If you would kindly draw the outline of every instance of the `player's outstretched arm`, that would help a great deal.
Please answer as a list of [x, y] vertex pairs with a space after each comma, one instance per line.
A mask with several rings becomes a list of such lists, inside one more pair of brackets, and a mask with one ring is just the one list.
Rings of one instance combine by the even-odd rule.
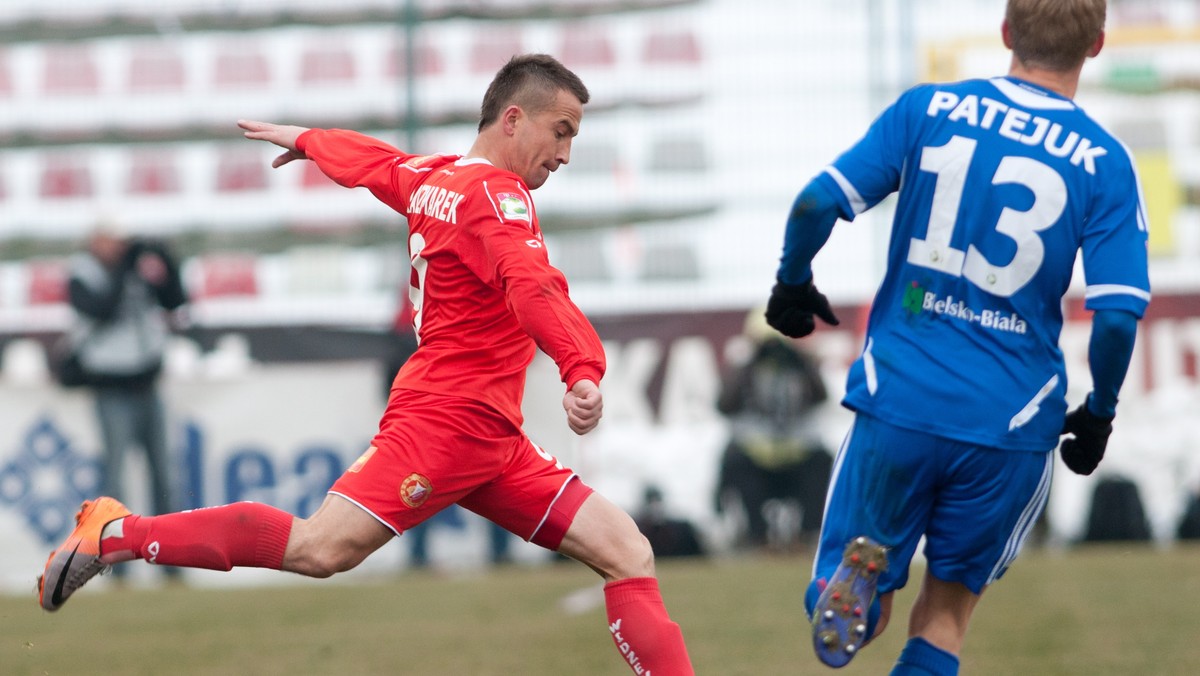
[[239, 120], [237, 124], [243, 129], [245, 138], [270, 142], [287, 150], [275, 158], [271, 166], [275, 169], [295, 160], [308, 158], [305, 154], [297, 149], [297, 139], [309, 128], [289, 125], [280, 125], [264, 122], [248, 120]]
[[602, 416], [603, 398], [597, 384], [590, 380], [585, 379], [576, 382], [564, 396], [563, 405], [567, 415], [568, 426], [577, 434], [583, 435], [595, 428]]

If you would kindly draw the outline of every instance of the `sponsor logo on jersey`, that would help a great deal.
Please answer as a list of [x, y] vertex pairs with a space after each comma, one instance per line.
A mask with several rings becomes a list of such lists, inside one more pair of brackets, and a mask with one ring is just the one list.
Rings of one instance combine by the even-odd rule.
[[366, 451], [357, 458], [353, 464], [349, 467], [348, 472], [355, 473], [360, 472], [365, 465], [377, 450], [372, 444]]
[[530, 221], [529, 208], [522, 196], [516, 193], [498, 193], [496, 196], [500, 210], [505, 217], [514, 220], [519, 220]]
[[424, 504], [432, 493], [432, 486], [430, 480], [426, 477], [418, 473], [412, 473], [401, 482], [399, 489], [399, 496], [406, 505], [411, 508], [417, 508]]
[[916, 315], [921, 313], [925, 291], [916, 281], [912, 281], [909, 289], [907, 289], [902, 299], [902, 307], [911, 314]]
[[950, 295], [941, 298], [934, 292], [925, 290], [915, 280], [903, 295], [902, 306], [909, 314], [916, 315], [927, 312], [941, 316], [966, 322], [993, 331], [1025, 335], [1028, 330], [1027, 322], [1014, 312], [988, 309], [978, 310], [969, 306], [962, 300]]

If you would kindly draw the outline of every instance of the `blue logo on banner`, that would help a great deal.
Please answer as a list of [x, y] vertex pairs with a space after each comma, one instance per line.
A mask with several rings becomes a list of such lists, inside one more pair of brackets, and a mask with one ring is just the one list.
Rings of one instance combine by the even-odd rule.
[[16, 456], [0, 468], [0, 505], [13, 507], [23, 515], [31, 529], [47, 543], [53, 543], [65, 537], [74, 527], [74, 515], [84, 499], [94, 496], [100, 487], [102, 470], [98, 462], [79, 453], [48, 416], [34, 423], [26, 433]]
[[[346, 465], [338, 449], [329, 444], [311, 443], [289, 453], [273, 452], [268, 448], [249, 444], [232, 448], [222, 455], [219, 467], [207, 468], [206, 438], [202, 427], [190, 421], [184, 424], [181, 463], [172, 474], [182, 490], [178, 502], [180, 507], [191, 509], [209, 505], [206, 488], [210, 474], [221, 479], [219, 503], [252, 500], [274, 505], [302, 516], [311, 515], [320, 506], [329, 488], [344, 470]], [[95, 497], [102, 488], [103, 467], [99, 461], [81, 454], [50, 416], [44, 416], [32, 424], [21, 440], [19, 449], [0, 468], [0, 508], [12, 508], [23, 517], [31, 531], [47, 543], [56, 543], [66, 537], [74, 527], [74, 516], [83, 500]]]

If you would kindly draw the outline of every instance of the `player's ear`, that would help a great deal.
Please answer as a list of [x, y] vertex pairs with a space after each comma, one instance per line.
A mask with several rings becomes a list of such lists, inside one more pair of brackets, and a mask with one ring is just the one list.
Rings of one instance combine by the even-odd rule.
[[1002, 39], [1004, 46], [1008, 49], [1012, 50], [1012, 42], [1009, 27], [1006, 19], [1004, 20], [1001, 27]]
[[517, 126], [525, 114], [522, 109], [515, 104], [511, 104], [502, 113], [501, 118], [505, 134], [510, 136], [514, 134]]
[[1102, 49], [1105, 41], [1105, 33], [1102, 29], [1097, 39], [1090, 49], [1087, 55], [1089, 58], [1097, 56]]

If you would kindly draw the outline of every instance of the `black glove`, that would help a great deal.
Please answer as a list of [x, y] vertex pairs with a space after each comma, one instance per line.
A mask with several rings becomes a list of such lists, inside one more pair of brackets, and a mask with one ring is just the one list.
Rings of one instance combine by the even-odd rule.
[[1103, 418], [1095, 415], [1088, 409], [1087, 400], [1066, 416], [1061, 434], [1074, 436], [1063, 440], [1060, 446], [1060, 453], [1064, 462], [1072, 472], [1082, 475], [1090, 475], [1096, 468], [1104, 456], [1108, 439], [1112, 431], [1112, 417]]
[[811, 279], [803, 284], [793, 285], [777, 282], [772, 289], [765, 315], [768, 324], [788, 337], [799, 338], [811, 334], [815, 328], [814, 315], [831, 325], [838, 325], [839, 321], [832, 311], [827, 298], [818, 291]]

